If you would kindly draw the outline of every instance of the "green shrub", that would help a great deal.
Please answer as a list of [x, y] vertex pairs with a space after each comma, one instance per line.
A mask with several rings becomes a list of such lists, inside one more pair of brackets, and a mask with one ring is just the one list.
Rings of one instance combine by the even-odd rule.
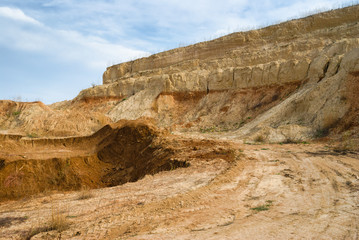
[[14, 116], [16, 116], [20, 115], [21, 111], [15, 111], [11, 114]]
[[266, 204], [262, 205], [252, 208], [251, 209], [251, 210], [259, 212], [261, 211], [265, 211], [269, 210], [269, 209], [273, 202], [272, 200], [268, 200], [267, 199]]
[[32, 138], [38, 138], [39, 136], [35, 133], [29, 133], [28, 132], [27, 137]]

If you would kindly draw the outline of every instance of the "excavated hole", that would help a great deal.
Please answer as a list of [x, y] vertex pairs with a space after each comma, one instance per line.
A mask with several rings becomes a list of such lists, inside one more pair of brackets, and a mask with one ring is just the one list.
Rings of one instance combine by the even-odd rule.
[[3, 167], [4, 169], [5, 164], [5, 160], [4, 159], [0, 159], [0, 171]]
[[[154, 127], [144, 124], [135, 122], [121, 126], [105, 128], [96, 133], [88, 139], [85, 145], [96, 150], [93, 154], [86, 156], [68, 157], [66, 158], [56, 157], [45, 160], [37, 159], [32, 159], [12, 161], [7, 162], [6, 159], [0, 162], [0, 200], [17, 198], [54, 190], [79, 190], [85, 188], [98, 188], [114, 186], [128, 182], [136, 181], [148, 174], [154, 174], [161, 171], [166, 171], [173, 170], [180, 167], [188, 167], [189, 163], [176, 159], [173, 150], [166, 144], [166, 140], [162, 136]], [[80, 142], [83, 140], [79, 139], [73, 142]], [[63, 145], [60, 142], [55, 144]]]
[[163, 146], [163, 144], [155, 131], [146, 125], [142, 125], [137, 127], [127, 126], [120, 129], [104, 140], [99, 145], [99, 150], [97, 155], [100, 160], [113, 166], [103, 177], [102, 180], [107, 186], [113, 186], [129, 182], [136, 181], [148, 174], [153, 174], [165, 170], [171, 170], [180, 167], [187, 167], [189, 163], [171, 159], [173, 152], [172, 150]]

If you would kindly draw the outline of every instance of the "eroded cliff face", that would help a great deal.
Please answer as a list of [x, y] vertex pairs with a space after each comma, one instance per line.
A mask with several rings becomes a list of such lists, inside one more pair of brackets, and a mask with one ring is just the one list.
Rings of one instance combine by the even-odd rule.
[[103, 75], [103, 85], [82, 91], [76, 99], [90, 98], [119, 97], [123, 99], [106, 114], [114, 121], [125, 119], [136, 119], [143, 116], [155, 118], [161, 126], [193, 131], [212, 131], [235, 130], [239, 138], [255, 139], [263, 135], [267, 141], [303, 140], [326, 134], [329, 129], [333, 129], [348, 112], [353, 103], [345, 100], [351, 90], [346, 81], [358, 73], [359, 45], [359, 5], [299, 19], [253, 31], [236, 33], [214, 40], [153, 55], [149, 57], [109, 67]]
[[[303, 62], [300, 66], [307, 68], [307, 58], [313, 59], [321, 50], [324, 47], [335, 41], [347, 38], [352, 38], [357, 36], [358, 6], [348, 8], [324, 13], [297, 20], [287, 22], [254, 31], [234, 33], [218, 39], [168, 51], [133, 61], [109, 67], [105, 72], [103, 76], [103, 83], [106, 84], [110, 83], [133, 76], [135, 77], [152, 75], [172, 74], [177, 72], [199, 70], [207, 70], [216, 72], [219, 69], [253, 66], [278, 61], [280, 65], [282, 60], [290, 61], [289, 65], [294, 63]], [[281, 67], [288, 67], [284, 65]]]
[[[21, 132], [39, 132], [43, 135], [61, 136], [89, 134], [99, 129], [105, 124], [123, 119], [133, 120], [143, 117], [149, 117], [156, 120], [158, 126], [181, 131], [232, 131], [235, 137], [248, 140], [261, 139], [274, 142], [290, 140], [304, 140], [324, 135], [330, 132], [340, 133], [358, 128], [357, 105], [354, 100], [358, 95], [357, 91], [359, 48], [359, 5], [323, 13], [253, 31], [236, 33], [213, 40], [156, 54], [146, 58], [111, 66], [103, 73], [103, 85], [97, 86], [84, 90], [72, 101], [52, 105], [47, 109], [33, 104], [30, 111], [28, 106], [18, 116], [16, 108], [1, 119], [3, 129], [17, 129]], [[42, 121], [34, 121], [40, 116]]]

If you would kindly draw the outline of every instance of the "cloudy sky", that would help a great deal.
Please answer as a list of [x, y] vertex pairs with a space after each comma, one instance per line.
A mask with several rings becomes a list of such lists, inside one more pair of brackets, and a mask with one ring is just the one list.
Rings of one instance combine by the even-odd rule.
[[316, 0], [219, 0], [101, 0], [0, 0], [0, 99], [31, 101], [40, 100], [48, 104], [59, 101], [72, 99], [83, 89], [102, 82], [102, 74], [108, 66], [173, 48], [211, 39], [236, 31], [242, 31], [304, 16], [317, 11], [341, 7], [352, 3], [354, 1]]

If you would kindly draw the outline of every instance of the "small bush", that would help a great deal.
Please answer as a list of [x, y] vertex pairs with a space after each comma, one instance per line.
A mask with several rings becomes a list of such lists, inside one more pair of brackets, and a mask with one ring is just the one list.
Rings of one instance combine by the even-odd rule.
[[310, 144], [309, 142], [300, 140], [296, 140], [291, 138], [287, 138], [286, 140], [280, 143], [281, 144]]
[[319, 129], [314, 133], [314, 137], [317, 138], [321, 138], [325, 137], [329, 135], [329, 129], [327, 128], [322, 128], [324, 129]]
[[200, 128], [200, 132], [202, 133], [206, 133], [215, 132], [216, 131], [216, 127], [212, 126], [214, 127], [204, 128]]
[[257, 207], [251, 208], [251, 210], [258, 211], [258, 212], [263, 211], [269, 210], [269, 206], [266, 204], [267, 205], [262, 205]]
[[251, 210], [259, 212], [261, 211], [265, 211], [269, 210], [269, 209], [273, 202], [272, 200], [268, 200], [267, 199], [266, 204], [262, 205], [252, 208], [251, 209]]
[[89, 188], [85, 188], [83, 189], [79, 192], [79, 193], [77, 197], [77, 200], [83, 200], [91, 198], [94, 196], [92, 192], [91, 192]]
[[259, 142], [263, 143], [265, 139], [264, 138], [262, 135], [257, 135], [259, 136], [256, 136], [254, 140], [255, 142]]
[[39, 136], [35, 133], [29, 133], [28, 132], [27, 137], [32, 138], [38, 138]]
[[56, 231], [61, 232], [69, 228], [69, 223], [65, 216], [61, 214], [55, 214], [57, 215], [52, 215], [51, 221], [49, 223], [47, 227], [47, 228], [49, 231], [54, 230], [58, 230]]
[[16, 116], [20, 115], [21, 111], [15, 111], [11, 114], [14, 116]]

